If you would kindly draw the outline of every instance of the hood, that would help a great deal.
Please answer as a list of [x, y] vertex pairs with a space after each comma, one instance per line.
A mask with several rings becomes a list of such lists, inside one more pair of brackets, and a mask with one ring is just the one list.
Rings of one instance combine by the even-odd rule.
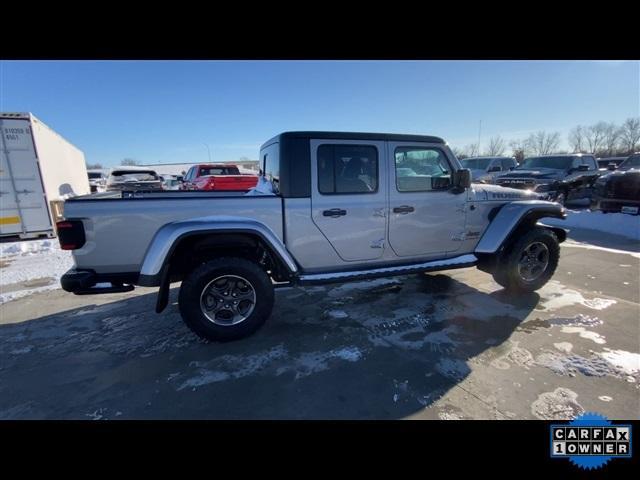
[[598, 180], [599, 182], [613, 180], [621, 178], [629, 178], [637, 176], [640, 176], [640, 169], [631, 169], [627, 170], [618, 170], [614, 171], [601, 175]]
[[518, 200], [534, 200], [540, 197], [538, 194], [525, 190], [503, 187], [495, 185], [483, 184], [473, 184], [470, 190], [470, 201], [494, 201], [505, 200], [509, 201]]
[[544, 179], [560, 179], [565, 177], [567, 173], [563, 170], [543, 168], [537, 169], [516, 169], [514, 170], [499, 176], [499, 178], [521, 178]]

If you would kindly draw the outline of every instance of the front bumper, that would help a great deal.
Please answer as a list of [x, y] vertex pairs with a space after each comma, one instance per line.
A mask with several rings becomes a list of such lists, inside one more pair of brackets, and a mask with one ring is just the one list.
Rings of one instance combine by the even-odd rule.
[[627, 199], [615, 198], [610, 198], [595, 196], [591, 203], [591, 210], [599, 210], [603, 212], [611, 212], [613, 213], [621, 211], [622, 207], [626, 206], [635, 207], [640, 207], [640, 200]]
[[133, 284], [136, 282], [137, 274], [133, 273], [99, 274], [92, 270], [79, 270], [72, 268], [62, 275], [60, 282], [63, 290], [79, 295], [128, 292], [135, 288]]

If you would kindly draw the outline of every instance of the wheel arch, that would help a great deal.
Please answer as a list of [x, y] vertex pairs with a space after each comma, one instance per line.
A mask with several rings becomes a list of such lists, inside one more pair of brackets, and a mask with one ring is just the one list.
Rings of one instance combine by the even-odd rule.
[[[492, 220], [476, 246], [475, 253], [481, 256], [493, 255], [503, 250], [522, 230], [531, 228], [537, 224], [539, 220], [550, 217], [563, 219], [567, 217], [565, 209], [557, 203], [539, 200], [531, 201], [517, 201], [506, 204], [502, 207], [492, 216]], [[558, 238], [559, 242], [566, 240], [566, 231], [559, 227], [546, 227], [554, 232]]]
[[219, 251], [222, 255], [233, 249], [239, 250], [245, 248], [263, 248], [271, 257], [278, 267], [283, 276], [292, 276], [299, 270], [295, 261], [275, 233], [265, 224], [244, 218], [240, 220], [229, 217], [223, 218], [205, 218], [170, 223], [159, 229], [152, 240], [145, 254], [141, 268], [138, 283], [144, 286], [153, 286], [162, 285], [164, 276], [168, 276], [169, 270], [168, 265], [182, 253], [189, 248], [194, 248], [194, 252], [201, 250]]

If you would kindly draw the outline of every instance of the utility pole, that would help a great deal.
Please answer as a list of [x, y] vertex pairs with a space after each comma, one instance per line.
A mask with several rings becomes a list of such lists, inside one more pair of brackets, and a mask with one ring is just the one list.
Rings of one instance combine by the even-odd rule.
[[204, 143], [202, 143], [206, 146], [208, 153], [209, 163], [211, 163], [211, 157], [210, 150], [208, 144]]

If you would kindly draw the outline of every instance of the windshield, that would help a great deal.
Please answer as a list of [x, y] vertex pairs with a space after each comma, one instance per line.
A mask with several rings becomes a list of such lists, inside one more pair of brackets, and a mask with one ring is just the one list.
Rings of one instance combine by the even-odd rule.
[[98, 172], [88, 172], [88, 178], [91, 179], [100, 179], [102, 178], [102, 174]]
[[619, 168], [622, 169], [631, 169], [640, 168], [640, 155], [635, 155], [630, 157], [622, 163], [620, 164]]
[[545, 157], [533, 157], [527, 158], [515, 169], [525, 169], [544, 168], [562, 170], [567, 170], [571, 165], [574, 157], [560, 156], [547, 156]]
[[128, 171], [116, 171], [111, 174], [113, 181], [119, 182], [138, 181], [153, 181], [158, 180], [158, 175], [153, 171], [144, 170], [138, 171]]
[[463, 167], [468, 169], [485, 170], [487, 169], [492, 160], [491, 158], [477, 158], [475, 159], [465, 159], [461, 161]]

